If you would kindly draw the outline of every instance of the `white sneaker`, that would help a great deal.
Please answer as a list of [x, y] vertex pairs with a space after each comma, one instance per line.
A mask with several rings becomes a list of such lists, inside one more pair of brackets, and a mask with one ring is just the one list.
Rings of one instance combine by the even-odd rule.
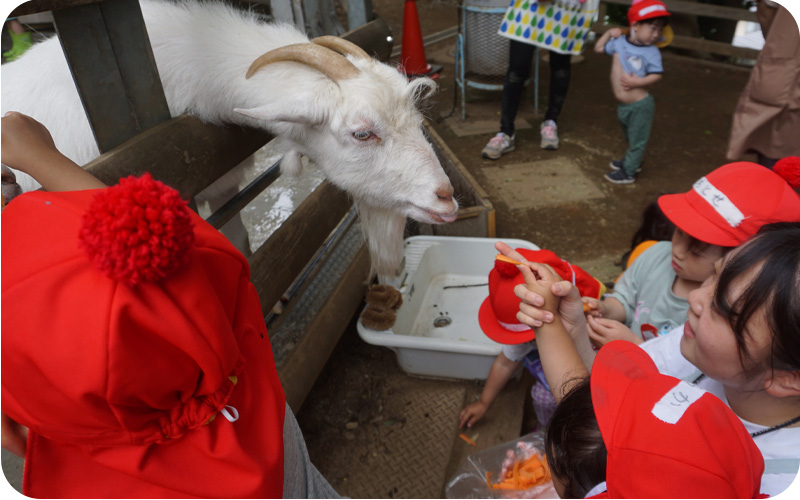
[[499, 158], [504, 154], [515, 150], [514, 136], [509, 136], [505, 133], [499, 132], [489, 141], [482, 151], [482, 156], [485, 158], [495, 160]]
[[553, 150], [558, 149], [559, 143], [557, 132], [557, 124], [552, 120], [546, 120], [540, 125], [541, 147], [543, 149]]

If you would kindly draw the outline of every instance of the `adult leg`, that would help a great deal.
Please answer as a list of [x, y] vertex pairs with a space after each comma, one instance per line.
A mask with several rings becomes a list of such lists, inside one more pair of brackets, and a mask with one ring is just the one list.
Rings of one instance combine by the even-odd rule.
[[571, 55], [550, 51], [549, 55], [550, 63], [550, 82], [548, 107], [544, 117], [544, 121], [551, 120], [556, 122], [563, 106], [569, 86], [571, 77]]
[[524, 82], [529, 78], [535, 46], [525, 43], [511, 40], [509, 46], [509, 64], [502, 91], [501, 118], [501, 132], [513, 137], [515, 130], [514, 123], [522, 96], [524, 88]]

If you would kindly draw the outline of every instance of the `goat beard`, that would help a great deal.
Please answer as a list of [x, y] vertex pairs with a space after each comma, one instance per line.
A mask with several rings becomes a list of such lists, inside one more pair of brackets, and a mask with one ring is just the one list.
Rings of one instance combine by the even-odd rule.
[[370, 278], [376, 275], [380, 278], [395, 276], [398, 272], [403, 258], [402, 245], [406, 222], [406, 216], [390, 209], [368, 205], [361, 201], [357, 206], [362, 231], [367, 242], [371, 261]]

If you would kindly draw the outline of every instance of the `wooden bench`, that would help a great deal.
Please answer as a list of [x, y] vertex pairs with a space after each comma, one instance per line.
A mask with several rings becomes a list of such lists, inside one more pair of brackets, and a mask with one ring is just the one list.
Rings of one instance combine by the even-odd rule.
[[[731, 20], [758, 22], [756, 14], [745, 9], [708, 4], [683, 0], [662, 0], [670, 13]], [[756, 59], [760, 51], [749, 48], [736, 47], [728, 43], [676, 34], [669, 47], [673, 48], [684, 49], [746, 59]], [[597, 34], [602, 34], [613, 26], [603, 24], [608, 5], [619, 5], [628, 6], [632, 5], [632, 0], [601, 0], [598, 16], [598, 20], [592, 28]]]

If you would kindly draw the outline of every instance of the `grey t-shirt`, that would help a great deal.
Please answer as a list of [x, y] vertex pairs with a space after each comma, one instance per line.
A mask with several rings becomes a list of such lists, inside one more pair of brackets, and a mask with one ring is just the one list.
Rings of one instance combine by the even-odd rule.
[[671, 265], [672, 257], [670, 241], [663, 241], [657, 243], [642, 253], [625, 272], [614, 287], [614, 292], [604, 296], [616, 298], [624, 306], [626, 315], [625, 323], [634, 333], [642, 335], [645, 340], [655, 336], [650, 327], [646, 327], [643, 333], [641, 325], [651, 325], [659, 335], [670, 331], [685, 322], [688, 314], [688, 299], [678, 297], [671, 291], [676, 275]]

